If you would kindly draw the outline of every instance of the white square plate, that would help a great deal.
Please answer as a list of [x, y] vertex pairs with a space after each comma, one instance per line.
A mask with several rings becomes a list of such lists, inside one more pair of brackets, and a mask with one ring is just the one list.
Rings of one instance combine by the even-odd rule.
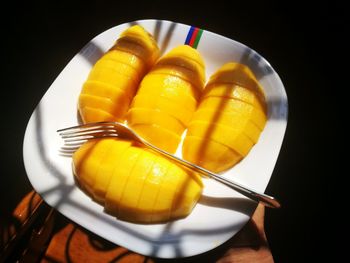
[[[55, 130], [78, 124], [77, 111], [77, 100], [82, 86], [92, 66], [113, 44], [121, 32], [131, 25], [137, 23], [154, 35], [163, 53], [178, 45], [183, 44], [191, 26], [162, 20], [143, 20], [116, 26], [102, 33], [89, 42], [67, 65], [49, 88], [32, 114], [25, 132], [23, 152], [26, 172], [34, 188], [46, 202], [67, 217], [91, 231], [110, 241], [142, 254], [166, 258], [185, 257], [195, 255], [212, 249], [223, 243], [238, 232], [250, 218], [256, 206], [251, 200], [212, 180], [204, 180], [205, 187], [202, 198], [188, 217], [168, 223], [147, 225], [130, 223], [118, 220], [104, 212], [102, 206], [94, 202], [75, 185], [71, 168], [71, 159], [58, 154], [63, 143]], [[226, 62], [235, 61], [245, 64], [251, 68], [264, 88], [268, 106], [268, 121], [259, 141], [252, 149], [246, 158], [233, 168], [222, 175], [263, 193], [269, 181], [279, 153], [286, 127], [288, 107], [285, 89], [279, 77], [269, 63], [256, 52], [243, 44], [216, 34], [204, 30], [197, 49], [202, 55], [206, 63], [206, 73], [208, 77]]]

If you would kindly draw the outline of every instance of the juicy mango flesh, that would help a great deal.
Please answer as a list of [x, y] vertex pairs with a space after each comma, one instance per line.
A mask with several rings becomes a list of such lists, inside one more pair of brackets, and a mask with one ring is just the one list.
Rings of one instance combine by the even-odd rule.
[[106, 139], [91, 140], [82, 145], [73, 155], [73, 168], [76, 178], [79, 183], [95, 200], [104, 205], [106, 210], [120, 219], [140, 223], [158, 223], [187, 216], [192, 210], [201, 195], [203, 185], [200, 177], [196, 174], [181, 168], [165, 158], [158, 155], [147, 149], [138, 146], [129, 141], [113, 138], [104, 138]]
[[266, 104], [264, 94], [255, 77], [248, 67], [238, 63], [227, 63], [212, 75], [205, 88], [200, 103], [189, 124], [186, 136], [184, 140], [182, 150], [183, 158], [214, 172], [220, 172], [229, 169], [237, 163], [249, 153], [252, 147], [256, 144], [265, 125], [267, 120], [266, 111]]
[[[147, 141], [170, 153], [174, 153], [179, 145], [183, 132], [188, 129], [183, 145], [183, 158], [214, 172], [220, 172], [232, 167], [248, 154], [250, 150], [258, 140], [266, 122], [266, 104], [264, 94], [253, 73], [246, 66], [236, 63], [227, 63], [212, 75], [205, 88], [205, 64], [198, 51], [187, 45], [178, 46], [159, 59], [159, 50], [153, 37], [140, 26], [133, 26], [124, 31], [114, 45], [93, 67], [83, 86], [79, 99], [78, 107], [83, 122], [116, 121], [123, 122], [127, 120], [129, 126]], [[198, 175], [178, 166], [166, 159], [129, 141], [114, 138], [86, 141], [73, 156], [73, 168], [76, 179], [84, 190], [96, 201], [103, 205], [108, 212], [123, 220], [139, 223], [159, 223], [187, 216], [192, 210], [201, 195], [203, 185]]]
[[132, 102], [131, 106], [127, 114], [128, 125], [138, 134], [149, 142], [170, 153], [174, 153], [180, 143], [182, 134], [188, 125], [197, 106], [199, 98], [204, 86], [205, 80], [205, 71], [204, 62], [198, 51], [187, 45], [182, 45], [173, 49], [159, 60], [152, 69], [143, 79], [140, 84], [138, 91]]
[[79, 98], [78, 107], [83, 123], [106, 121], [117, 121], [121, 122], [125, 120], [125, 115], [134, 96], [141, 80], [148, 71], [154, 64], [159, 56], [159, 49], [153, 37], [140, 26], [136, 25], [124, 31], [111, 49], [98, 60], [91, 70], [83, 86]]

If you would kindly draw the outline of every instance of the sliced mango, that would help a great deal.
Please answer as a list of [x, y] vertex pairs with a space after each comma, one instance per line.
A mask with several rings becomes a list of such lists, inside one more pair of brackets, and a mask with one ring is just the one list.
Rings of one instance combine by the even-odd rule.
[[139, 26], [135, 25], [137, 26], [132, 26], [130, 27], [126, 30], [121, 33], [121, 37], [130, 37], [136, 39], [136, 42], [146, 47], [150, 50], [153, 49], [157, 49], [157, 44], [156, 42], [150, 33], [146, 31], [143, 27]]
[[[145, 197], [152, 196], [154, 201], [150, 204], [151, 206], [150, 208], [152, 212], [150, 219], [150, 222], [155, 222], [164, 220], [166, 221], [172, 218], [172, 208], [174, 199], [176, 195], [176, 190], [180, 183], [180, 177], [183, 171], [176, 169], [177, 167], [168, 162], [164, 160], [161, 165], [167, 167], [166, 176], [158, 177], [152, 176], [147, 183], [149, 187], [147, 192], [144, 193]], [[155, 194], [151, 193], [150, 192], [153, 187], [155, 190]]]
[[177, 177], [179, 177], [175, 180], [180, 181], [177, 185], [176, 192], [172, 205], [171, 214], [173, 218], [180, 218], [190, 213], [196, 203], [192, 200], [198, 200], [201, 194], [201, 190], [203, 186], [198, 175], [191, 172], [186, 173], [177, 173]]
[[201, 91], [203, 88], [204, 82], [197, 76], [195, 72], [194, 72], [189, 69], [176, 65], [171, 65], [165, 64], [167, 65], [161, 64], [156, 64], [153, 68], [151, 72], [152, 72], [152, 74], [166, 75], [180, 78], [185, 81], [192, 84], [195, 88]]
[[165, 55], [164, 54], [163, 58], [174, 57], [180, 57], [189, 61], [197, 63], [201, 69], [200, 71], [205, 70], [205, 63], [201, 55], [197, 50], [192, 48], [188, 45], [180, 45], [170, 50], [172, 51]]
[[112, 121], [117, 121], [121, 122], [122, 120], [122, 118], [117, 118], [111, 114], [105, 111], [98, 109], [89, 107], [85, 107], [83, 108], [79, 108], [79, 111], [83, 122], [86, 123], [100, 122], [101, 120], [105, 121], [109, 121], [114, 122]]
[[167, 170], [166, 176], [163, 177], [157, 192], [156, 198], [152, 210], [151, 222], [155, 222], [179, 218], [183, 217], [191, 212], [195, 204], [194, 200], [198, 200], [200, 196], [203, 184], [199, 176], [179, 167], [165, 159], [163, 159], [165, 163], [169, 163], [169, 166]]
[[[122, 32], [121, 37], [117, 41], [113, 48], [127, 51], [138, 56], [145, 62], [148, 67], [152, 67], [159, 57], [160, 51], [155, 40], [151, 34], [138, 25], [135, 25]], [[138, 47], [135, 46], [138, 45]]]
[[[139, 221], [142, 220], [144, 208], [140, 209], [138, 207], [141, 197], [143, 191], [149, 190], [147, 184], [150, 180], [150, 174], [152, 168], [154, 172], [154, 167], [159, 164], [155, 162], [158, 157], [146, 150], [143, 150], [134, 167], [131, 172], [128, 180], [126, 184], [124, 189], [123, 194], [120, 200], [119, 217], [121, 219], [129, 220], [127, 218], [134, 218], [135, 221]], [[159, 170], [158, 177], [163, 177]]]
[[139, 57], [129, 52], [125, 52], [120, 50], [115, 49], [111, 49], [103, 55], [103, 59], [116, 61], [130, 65], [132, 67], [142, 75], [146, 74], [146, 66], [144, 61]]
[[83, 86], [82, 91], [81, 89], [81, 94], [87, 94], [109, 99], [116, 103], [120, 104], [122, 103], [128, 105], [128, 101], [131, 101], [129, 100], [125, 100], [124, 98], [125, 96], [130, 97], [131, 95], [128, 89], [122, 89], [109, 84], [97, 81], [86, 81]]
[[203, 185], [199, 176], [188, 171], [176, 165], [170, 161], [148, 150], [118, 139], [100, 139], [102, 140], [88, 142], [75, 152], [73, 160], [75, 177], [79, 178], [82, 185], [89, 183], [89, 193], [93, 193], [95, 199], [104, 204], [106, 210], [120, 219], [132, 222], [145, 223], [158, 223], [187, 216], [192, 210], [199, 198], [202, 191]]
[[[155, 160], [153, 166], [147, 175], [146, 180], [144, 181], [142, 190], [140, 194], [140, 198], [137, 207], [139, 211], [139, 215], [137, 216], [138, 220], [141, 220], [146, 223], [151, 223], [154, 216], [154, 207], [156, 206], [156, 202], [159, 190], [161, 186], [170, 164], [169, 162], [161, 163], [162, 157], [158, 156]], [[163, 217], [157, 221], [165, 221], [170, 218], [170, 214], [165, 216], [163, 212], [159, 212], [160, 208], [156, 211]], [[160, 163], [162, 167], [159, 171]], [[168, 209], [170, 210], [171, 204], [170, 204]], [[139, 217], [143, 214], [142, 218]]]
[[124, 102], [118, 104], [108, 98], [85, 94], [81, 94], [79, 97], [79, 108], [84, 109], [82, 108], [89, 107], [103, 111], [112, 115], [116, 118], [117, 120], [118, 116], [124, 117], [124, 115], [128, 108], [128, 105]]
[[[182, 96], [188, 96], [198, 101], [201, 95], [201, 91], [197, 90], [192, 84], [185, 80], [179, 77], [166, 74], [159, 74], [152, 72], [152, 74], [148, 74], [146, 78], [141, 82], [140, 89], [142, 88], [145, 92], [156, 92], [158, 93], [164, 89], [164, 88], [169, 89], [175, 89]], [[142, 85], [145, 83], [151, 83], [147, 85]]]
[[111, 143], [112, 145], [107, 155], [103, 160], [97, 172], [94, 185], [92, 186], [94, 199], [100, 203], [104, 204], [105, 198], [110, 181], [115, 169], [118, 169], [120, 162], [120, 158], [125, 151], [131, 146], [131, 141], [125, 141], [117, 139], [111, 139], [114, 140], [118, 140], [118, 143]]
[[227, 146], [241, 155], [246, 156], [254, 143], [241, 129], [233, 129], [227, 126], [200, 121], [192, 121], [188, 129], [187, 136], [195, 136], [201, 138], [206, 138], [217, 142]]
[[264, 113], [263, 109], [258, 109], [249, 104], [239, 100], [226, 98], [212, 97], [204, 98], [197, 110], [198, 111], [204, 109], [213, 110], [217, 111], [222, 112], [238, 113], [242, 115], [242, 118], [247, 118], [251, 119], [253, 123], [255, 123], [262, 131], [265, 126], [267, 118], [266, 114]]
[[95, 65], [93, 70], [92, 68], [92, 71], [96, 69], [103, 70], [110, 69], [114, 71], [112, 72], [118, 73], [122, 75], [124, 75], [129, 78], [131, 77], [136, 81], [134, 82], [139, 83], [140, 79], [142, 76], [139, 71], [138, 71], [132, 66], [123, 62], [118, 61], [105, 58], [104, 59], [100, 59]]
[[[116, 105], [120, 106], [117, 111], [115, 107], [110, 107], [107, 111], [105, 106], [103, 109], [107, 114], [101, 114], [100, 109], [97, 105], [96, 100], [87, 100], [83, 103], [79, 103], [79, 112], [84, 122], [107, 121], [111, 120], [110, 115], [114, 116], [114, 120], [123, 121], [127, 110], [123, 105], [129, 105], [137, 90], [140, 81], [146, 73], [149, 68], [152, 67], [159, 56], [159, 50], [152, 36], [140, 26], [136, 25], [125, 30], [112, 48], [103, 56], [95, 64], [90, 72], [86, 82], [83, 86], [82, 92], [82, 96], [89, 95], [98, 96], [106, 99], [110, 99]], [[97, 109], [95, 110], [83, 110], [84, 107], [90, 109]], [[97, 87], [100, 87], [101, 91], [97, 91]], [[79, 101], [84, 99], [79, 97]], [[121, 101], [125, 102], [121, 105]]]
[[79, 150], [74, 153], [73, 158], [73, 166], [74, 174], [76, 175], [79, 182], [83, 187], [86, 190], [90, 193], [92, 193], [95, 182], [96, 175], [101, 164], [105, 157], [107, 156], [109, 148], [111, 147], [110, 138], [105, 140], [91, 140], [87, 142], [79, 148]]
[[106, 210], [118, 217], [119, 215], [119, 211], [121, 199], [123, 195], [125, 187], [128, 181], [133, 168], [135, 166], [138, 159], [142, 152], [140, 148], [134, 147], [129, 147], [122, 155], [118, 167], [114, 171], [112, 175], [111, 174], [111, 179], [109, 184], [105, 198], [105, 206]]
[[[143, 78], [136, 96], [134, 98], [129, 111], [134, 113], [128, 114], [128, 123], [142, 136], [148, 141], [165, 150], [173, 152], [177, 149], [181, 136], [188, 124], [197, 105], [199, 94], [203, 88], [205, 80], [205, 76], [204, 63], [198, 51], [188, 46], [180, 46], [175, 48], [159, 59], [159, 60], [149, 73]], [[143, 110], [132, 111], [137, 108], [148, 109], [150, 114], [154, 114], [154, 118], [150, 116], [146, 117]], [[138, 123], [143, 123], [143, 125], [134, 125]], [[162, 114], [155, 113], [159, 110]], [[158, 130], [154, 127], [161, 127]], [[148, 124], [151, 128], [146, 128]], [[182, 124], [178, 125], [177, 121]]]
[[129, 111], [133, 109], [140, 108], [159, 110], [170, 115], [178, 120], [185, 126], [187, 126], [191, 119], [194, 112], [194, 110], [192, 111], [184, 107], [179, 107], [179, 105], [171, 100], [164, 97], [154, 97], [151, 99], [145, 95], [141, 94], [134, 96], [134, 98]]
[[191, 110], [197, 106], [197, 102], [199, 97], [199, 93], [192, 85], [178, 77], [171, 76], [160, 74], [149, 74], [142, 82], [137, 93], [142, 94], [146, 94], [149, 96], [161, 96], [173, 100], [178, 103]]
[[257, 89], [263, 94], [263, 91], [255, 76], [251, 70], [245, 65], [239, 63], [231, 62], [225, 64], [214, 73], [210, 78], [207, 85], [214, 83], [229, 83], [238, 85], [246, 88]]
[[201, 86], [203, 86], [205, 82], [205, 69], [204, 62], [199, 52], [191, 47], [187, 45], [181, 45], [174, 48], [168, 53], [162, 57], [156, 65], [166, 65], [177, 66], [182, 67], [187, 69], [191, 72], [194, 72], [196, 77], [198, 77], [201, 82]]
[[138, 86], [138, 82], [137, 81], [138, 77], [133, 76], [129, 76], [125, 74], [119, 72], [112, 68], [105, 68], [100, 67], [92, 69], [92, 70], [89, 75], [88, 80], [91, 81], [97, 81], [109, 84], [119, 88], [123, 90], [129, 90], [131, 94], [134, 94]]
[[183, 124], [180, 121], [166, 113], [163, 112], [159, 110], [140, 108], [132, 108], [128, 113], [127, 120], [128, 118], [128, 123], [131, 127], [132, 126], [136, 124], [153, 124], [158, 125], [163, 128], [171, 131], [177, 134], [182, 133], [185, 128]]
[[187, 157], [186, 159], [191, 162], [203, 167], [211, 171], [216, 172], [220, 172], [226, 170], [231, 167], [238, 162], [243, 158], [240, 154], [229, 147], [220, 143], [210, 139], [206, 139], [195, 136], [186, 136], [183, 143], [183, 155]]
[[181, 137], [175, 133], [167, 129], [155, 124], [132, 124], [134, 125], [129, 125], [134, 131], [144, 139], [149, 142], [162, 149], [168, 152], [174, 153], [176, 150], [181, 139]]
[[261, 131], [259, 127], [252, 122], [250, 118], [242, 118], [242, 115], [238, 112], [233, 112], [217, 111], [205, 109], [201, 109], [196, 112], [193, 117], [195, 121], [190, 123], [192, 124], [198, 121], [202, 121], [225, 126], [229, 129], [239, 130], [249, 137], [255, 144], [258, 141]]
[[203, 99], [209, 97], [225, 97], [240, 100], [247, 103], [252, 105], [258, 109], [263, 109], [266, 113], [266, 106], [265, 97], [261, 93], [256, 90], [252, 91], [252, 90], [237, 85], [233, 85], [229, 83], [215, 83], [207, 86], [203, 95]]
[[204, 90], [202, 99], [188, 127], [188, 130], [183, 145], [183, 158], [215, 172], [219, 172], [228, 169], [233, 166], [249, 153], [254, 144], [258, 142], [258, 140], [267, 120], [266, 111], [266, 104], [264, 94], [260, 85], [252, 72], [247, 66], [236, 63], [227, 63], [211, 76]]

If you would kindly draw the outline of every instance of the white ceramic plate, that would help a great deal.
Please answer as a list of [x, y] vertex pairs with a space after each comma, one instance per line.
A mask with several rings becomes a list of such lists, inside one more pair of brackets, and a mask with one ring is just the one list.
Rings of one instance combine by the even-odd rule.
[[[82, 85], [95, 61], [110, 48], [121, 32], [134, 23], [138, 23], [154, 35], [162, 51], [165, 52], [184, 42], [191, 26], [162, 20], [143, 20], [116, 26], [102, 33], [89, 42], [68, 64], [49, 88], [32, 114], [25, 132], [23, 152], [26, 172], [34, 188], [46, 202], [67, 217], [91, 231], [110, 241], [142, 254], [165, 258], [184, 257], [195, 255], [212, 249], [223, 243], [238, 232], [250, 218], [256, 206], [253, 202], [230, 189], [211, 180], [204, 180], [205, 187], [202, 198], [187, 218], [163, 224], [146, 225], [128, 223], [117, 219], [105, 213], [102, 206], [94, 202], [75, 185], [71, 168], [71, 158], [59, 156], [59, 150], [63, 143], [56, 132], [57, 129], [78, 124], [77, 113], [77, 100]], [[287, 97], [280, 78], [267, 61], [254, 51], [246, 46], [235, 41], [204, 30], [198, 48], [206, 63], [206, 73], [208, 77], [225, 62], [237, 61], [249, 66], [256, 75], [265, 90], [268, 106], [268, 121], [259, 141], [244, 160], [223, 175], [262, 192], [267, 186], [280, 150], [287, 123]]]

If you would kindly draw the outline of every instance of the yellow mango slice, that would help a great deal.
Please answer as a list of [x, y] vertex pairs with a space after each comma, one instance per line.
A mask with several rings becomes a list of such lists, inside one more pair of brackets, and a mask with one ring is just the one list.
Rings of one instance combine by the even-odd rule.
[[[169, 221], [172, 217], [171, 213], [174, 200], [177, 190], [176, 190], [180, 182], [180, 177], [184, 171], [176, 169], [177, 167], [163, 159], [162, 166], [167, 167], [166, 174], [165, 176], [156, 176], [152, 175], [147, 183], [147, 191], [145, 188], [144, 195], [145, 197], [149, 196], [153, 196], [153, 201], [150, 205], [150, 209], [152, 212], [150, 218], [150, 222]], [[155, 193], [151, 193], [153, 188]], [[172, 186], [168, 187], [170, 183]]]
[[106, 121], [112, 121], [110, 122], [117, 121], [122, 121], [122, 119], [119, 119], [112, 115], [111, 114], [99, 109], [89, 107], [85, 107], [83, 108], [79, 108], [79, 111], [83, 122], [86, 123], [100, 122], [101, 120]]
[[163, 112], [159, 110], [140, 108], [132, 108], [128, 113], [127, 120], [128, 118], [128, 123], [131, 127], [132, 126], [136, 124], [153, 124], [158, 125], [163, 128], [171, 131], [177, 134], [182, 133], [185, 128], [183, 124], [180, 121], [166, 113]]
[[124, 75], [129, 78], [131, 77], [136, 81], [134, 82], [139, 83], [141, 77], [143, 77], [134, 67], [128, 64], [114, 60], [113, 60], [105, 58], [98, 61], [97, 61], [95, 65], [93, 70], [97, 69], [101, 70], [110, 69], [119, 74]]
[[92, 69], [88, 77], [89, 82], [90, 81], [97, 81], [109, 84], [119, 88], [126, 91], [127, 89], [130, 94], [134, 94], [138, 86], [138, 82], [137, 81], [138, 77], [134, 77], [128, 76], [119, 72], [111, 68], [97, 67]]
[[170, 115], [178, 120], [185, 126], [187, 126], [191, 119], [194, 112], [194, 110], [192, 111], [184, 107], [179, 107], [179, 105], [172, 101], [164, 97], [154, 97], [151, 99], [145, 95], [141, 94], [135, 96], [131, 105], [130, 110], [138, 108], [143, 108], [148, 109], [159, 110]]
[[254, 143], [250, 138], [243, 133], [241, 129], [233, 129], [227, 126], [201, 121], [192, 121], [188, 129], [187, 136], [195, 136], [201, 138], [207, 138], [227, 146], [241, 155], [246, 156]]
[[[99, 121], [111, 121], [110, 115], [114, 116], [113, 120], [123, 121], [127, 110], [127, 107], [119, 107], [117, 111], [115, 107], [109, 107], [110, 110], [102, 109], [107, 113], [102, 115], [97, 106], [96, 100], [88, 100], [84, 99], [85, 95], [101, 96], [101, 101], [104, 99], [110, 99], [116, 105], [129, 105], [137, 90], [140, 81], [149, 69], [159, 57], [159, 50], [152, 36], [140, 26], [136, 25], [125, 30], [112, 48], [96, 62], [89, 74], [86, 83], [84, 83], [79, 101], [79, 112], [84, 122]], [[83, 107], [91, 109], [96, 108], [96, 110], [83, 110]], [[99, 86], [101, 91], [96, 91]], [[119, 103], [124, 100], [124, 104]]]
[[123, 104], [128, 105], [128, 100], [123, 99], [125, 96], [130, 97], [130, 95], [127, 89], [122, 89], [109, 84], [97, 81], [86, 81], [83, 86], [82, 91], [81, 89], [81, 94], [85, 94], [97, 96], [98, 97], [107, 98], [114, 102], [118, 104]]
[[118, 217], [119, 215], [119, 211], [121, 199], [122, 195], [123, 197], [124, 190], [133, 168], [135, 166], [138, 159], [142, 152], [140, 148], [134, 147], [129, 147], [122, 155], [118, 167], [114, 171], [112, 175], [111, 174], [111, 179], [109, 184], [105, 198], [105, 206], [106, 210]]
[[192, 124], [198, 121], [202, 121], [225, 126], [229, 129], [239, 130], [249, 137], [255, 144], [258, 141], [261, 131], [259, 127], [252, 122], [250, 118], [242, 118], [242, 115], [238, 112], [233, 112], [217, 111], [205, 109], [203, 109], [196, 111], [193, 117], [194, 121], [190, 123]]
[[196, 77], [198, 76], [199, 80], [201, 83], [201, 87], [205, 84], [205, 69], [204, 62], [199, 52], [191, 47], [187, 45], [179, 45], [171, 50], [171, 51], [162, 57], [156, 65], [166, 65], [177, 66], [185, 68], [189, 70], [189, 72], [194, 72]]
[[[79, 98], [79, 107], [80, 109], [84, 109], [85, 107], [89, 107], [103, 111], [110, 114], [114, 116], [121, 116], [122, 119], [124, 116], [123, 114], [127, 111], [128, 107], [128, 105], [124, 102], [120, 104], [115, 104], [112, 100], [108, 98], [85, 94], [81, 94]], [[85, 121], [85, 119], [82, 120]]]
[[150, 33], [149, 33], [140, 26], [136, 25], [129, 28], [121, 33], [121, 37], [117, 40], [116, 45], [114, 45], [113, 49], [117, 49], [129, 52], [138, 56], [145, 62], [148, 67], [152, 67], [154, 63], [158, 60], [160, 53], [159, 49], [156, 42]]
[[233, 166], [249, 153], [250, 150], [258, 140], [267, 120], [266, 111], [266, 104], [264, 94], [260, 85], [251, 71], [247, 66], [236, 63], [227, 63], [211, 76], [204, 90], [202, 99], [188, 127], [188, 130], [183, 145], [183, 158], [215, 172], [219, 172], [228, 169]]
[[107, 155], [109, 149], [111, 145], [110, 142], [110, 138], [105, 140], [91, 140], [87, 142], [79, 148], [79, 150], [74, 153], [73, 158], [73, 170], [75, 175], [76, 175], [79, 182], [87, 192], [92, 193], [95, 182], [96, 175], [101, 164], [104, 159]]
[[253, 89], [258, 89], [263, 94], [263, 90], [257, 80], [252, 71], [245, 65], [238, 63], [230, 62], [225, 64], [214, 73], [210, 78], [207, 85], [214, 83], [230, 83], [238, 85], [242, 87]]
[[150, 50], [153, 49], [157, 49], [157, 44], [156, 42], [149, 32], [148, 32], [142, 27], [138, 25], [137, 25], [129, 27], [127, 30], [126, 30], [121, 33], [121, 37], [130, 37], [135, 39], [137, 43], [146, 47]]
[[[155, 175], [162, 178], [161, 169], [166, 169], [166, 167], [162, 167], [158, 162], [156, 163], [157, 156], [153, 154], [146, 150], [143, 150], [134, 167], [132, 170], [124, 189], [123, 194], [120, 201], [119, 214], [118, 214], [120, 219], [128, 220], [129, 218], [133, 218], [134, 221], [140, 221], [144, 220], [143, 215], [151, 210], [146, 209], [142, 206], [140, 210], [138, 207], [141, 197], [143, 191], [149, 190], [147, 184], [151, 179], [149, 175], [152, 169], [159, 172]], [[160, 166], [159, 171], [154, 169], [156, 165]]]
[[[155, 222], [166, 221], [170, 219], [182, 218], [191, 212], [195, 204], [194, 200], [199, 200], [203, 185], [201, 180], [197, 175], [184, 170], [165, 159], [163, 159], [163, 163], [168, 163], [168, 168], [165, 176], [163, 176], [161, 181], [155, 176], [153, 180], [149, 180], [151, 183], [159, 185], [155, 197], [152, 208], [152, 215], [150, 221]], [[153, 194], [149, 192], [146, 196], [153, 195]]]
[[[204, 63], [198, 51], [188, 46], [180, 46], [175, 48], [159, 59], [159, 60], [149, 73], [143, 78], [136, 96], [134, 98], [128, 116], [128, 122], [132, 128], [149, 142], [167, 151], [174, 152], [179, 144], [181, 136], [188, 124], [197, 105], [198, 94], [202, 91], [204, 85], [205, 77]], [[133, 109], [149, 109], [151, 114], [155, 116], [145, 116], [144, 110], [135, 110]], [[178, 120], [182, 125], [178, 125]], [[162, 112], [159, 114], [155, 112]]]
[[153, 68], [151, 72], [155, 74], [163, 74], [178, 77], [192, 84], [198, 91], [202, 91], [205, 83], [205, 71], [204, 62], [201, 56], [197, 50], [187, 45], [181, 45], [176, 47], [171, 50], [166, 54], [162, 56]]
[[163, 128], [158, 125], [154, 124], [132, 124], [134, 125], [129, 125], [135, 132], [148, 142], [149, 142], [162, 149], [168, 152], [173, 153], [175, 152], [181, 139], [181, 137], [175, 133], [167, 129]]
[[[206, 86], [206, 93], [215, 88], [222, 85], [226, 86], [226, 94], [232, 92], [232, 87], [234, 92], [235, 90], [234, 86], [238, 86], [242, 88], [246, 89], [246, 93], [249, 92], [256, 97], [258, 101], [259, 107], [262, 107], [265, 111], [266, 107], [266, 103], [264, 94], [263, 89], [255, 77], [252, 71], [245, 65], [239, 63], [231, 62], [224, 65], [217, 71], [211, 76]], [[230, 83], [232, 85], [226, 85]]]
[[163, 58], [174, 57], [180, 57], [189, 61], [194, 62], [201, 68], [200, 71], [205, 69], [205, 63], [202, 57], [198, 51], [196, 50], [192, 50], [194, 49], [187, 45], [180, 45], [170, 50], [172, 51], [165, 55], [164, 54]]
[[187, 216], [191, 211], [197, 202], [202, 192], [203, 185], [199, 176], [188, 171], [176, 165], [163, 157], [158, 155], [151, 151], [132, 144], [129, 142], [117, 139], [102, 139], [88, 142], [78, 149], [74, 155], [73, 161], [74, 173], [84, 187], [86, 183], [89, 183], [90, 194], [94, 194], [93, 198], [101, 203], [105, 205], [106, 210], [120, 219], [132, 222], [145, 223], [158, 223]]
[[[100, 86], [100, 89], [104, 90], [107, 86], [115, 88], [109, 90], [109, 92], [114, 92], [107, 97], [113, 99], [120, 101], [125, 99], [125, 103], [130, 104], [131, 101], [137, 87], [134, 85], [136, 82], [124, 75], [118, 74], [114, 74], [112, 71], [112, 74], [108, 74], [108, 71], [101, 70], [93, 72], [94, 76], [92, 81], [89, 77], [85, 83], [89, 83], [93, 82], [95, 85]], [[86, 85], [84, 84], [83, 88]]]
[[[140, 44], [136, 42], [138, 40], [128, 37], [123, 37], [122, 39], [118, 39], [115, 46], [112, 47], [111, 50], [117, 50], [131, 53], [135, 55], [145, 62], [145, 67], [149, 70], [155, 61], [153, 58], [152, 51], [151, 50], [147, 50], [145, 47]], [[144, 57], [145, 58], [147, 57], [150, 56], [150, 61], [145, 61]]]
[[146, 70], [146, 65], [143, 60], [139, 57], [129, 52], [125, 52], [117, 49], [111, 49], [103, 55], [103, 59], [116, 61], [119, 62], [129, 65], [135, 69], [139, 74], [143, 76], [146, 73], [147, 69]]
[[180, 78], [172, 76], [160, 74], [149, 74], [142, 82], [139, 87], [138, 94], [146, 94], [149, 96], [162, 96], [182, 105], [190, 110], [196, 109], [199, 93], [196, 88], [195, 90], [192, 85], [185, 81]]
[[127, 149], [131, 146], [131, 142], [118, 139], [110, 139], [113, 140], [118, 140], [118, 143], [112, 142], [108, 153], [102, 161], [100, 166], [98, 169], [93, 187], [93, 195], [95, 200], [100, 203], [104, 205], [105, 197], [112, 175], [116, 169], [118, 169], [120, 162], [120, 158]]
[[239, 100], [226, 98], [212, 97], [204, 98], [197, 110], [198, 111], [203, 109], [207, 109], [211, 110], [229, 112], [233, 113], [237, 112], [241, 114], [243, 118], [249, 118], [254, 123], [262, 130], [265, 126], [267, 118], [266, 114], [264, 113], [263, 109], [258, 109], [249, 104]]
[[206, 88], [203, 95], [203, 99], [209, 97], [225, 97], [240, 100], [249, 104], [253, 106], [258, 109], [262, 109], [266, 113], [266, 104], [264, 96], [256, 91], [239, 86], [234, 84], [226, 83], [214, 83], [214, 84], [206, 86]]
[[186, 136], [183, 143], [183, 147], [182, 151], [187, 160], [200, 166], [204, 167], [209, 170], [215, 172], [220, 172], [226, 170], [231, 167], [235, 164], [239, 162], [243, 157], [238, 153], [231, 148], [227, 146], [215, 141], [194, 136]]
[[186, 81], [194, 86], [193, 87], [201, 91], [203, 88], [204, 82], [200, 80], [198, 76], [192, 71], [186, 68], [180, 66], [174, 65], [169, 65], [159, 64], [157, 63], [152, 69], [152, 74], [161, 74], [180, 78], [185, 81]]
[[[200, 180], [199, 176], [191, 172], [186, 173], [177, 173], [176, 177], [179, 177], [175, 180], [180, 181], [177, 185], [176, 192], [173, 202], [171, 212], [171, 218], [180, 218], [190, 213], [196, 203], [192, 200], [198, 200], [201, 194], [201, 190], [203, 186]], [[164, 182], [165, 185], [168, 186], [168, 182]], [[166, 190], [165, 188], [163, 194]]]
[[[144, 181], [142, 190], [140, 194], [140, 198], [137, 207], [139, 213], [137, 217], [138, 221], [142, 221], [146, 223], [151, 223], [154, 216], [153, 213], [155, 212], [159, 213], [162, 217], [160, 221], [165, 221], [171, 218], [169, 215], [165, 215], [160, 210], [154, 211], [153, 209], [155, 205], [158, 194], [161, 184], [162, 180], [164, 180], [168, 170], [170, 162], [166, 162], [164, 158], [160, 156], [157, 156], [151, 169], [148, 173], [145, 181]], [[169, 211], [172, 205], [169, 204]]]
[[187, 96], [194, 99], [198, 101], [201, 95], [201, 91], [197, 90], [194, 86], [187, 81], [179, 77], [166, 74], [158, 74], [153, 72], [149, 74], [148, 73], [147, 78], [144, 78], [140, 85], [139, 90], [143, 89], [143, 92], [152, 93], [160, 93], [168, 89], [173, 89], [177, 92], [183, 96]]

